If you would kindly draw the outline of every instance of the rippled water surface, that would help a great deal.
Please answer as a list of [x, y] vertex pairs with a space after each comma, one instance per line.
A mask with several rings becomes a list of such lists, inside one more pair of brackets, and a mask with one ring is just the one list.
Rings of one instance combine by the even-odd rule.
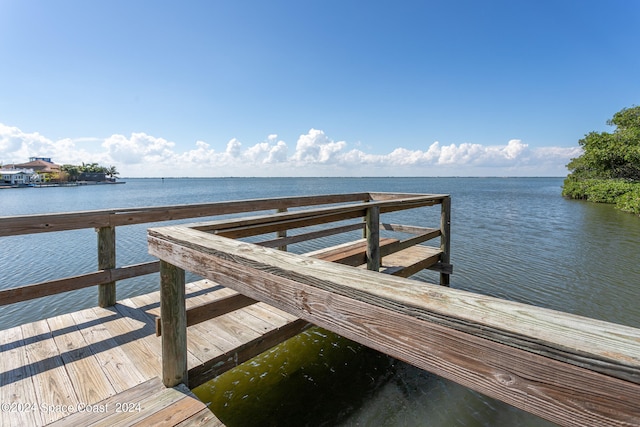
[[[166, 205], [267, 197], [369, 191], [444, 193], [452, 195], [452, 287], [578, 314], [640, 328], [640, 264], [639, 259], [640, 219], [607, 206], [567, 200], [560, 197], [562, 178], [274, 178], [270, 179], [232, 178], [224, 179], [130, 179], [125, 185], [84, 187], [0, 190], [0, 216], [113, 208]], [[198, 394], [215, 402], [212, 408], [232, 425], [449, 426], [547, 426], [547, 422], [324, 331], [314, 328], [268, 353], [200, 388]], [[65, 232], [1, 238], [3, 254], [0, 258], [0, 289], [95, 271], [97, 265], [95, 232], [91, 229]], [[97, 304], [96, 290], [92, 288], [0, 308], [0, 329]], [[119, 266], [151, 260], [145, 249], [147, 225], [117, 228]], [[396, 213], [388, 222], [430, 226], [438, 224], [439, 208]], [[118, 286], [118, 299], [158, 289], [157, 278], [149, 276], [126, 281]], [[419, 274], [419, 280], [437, 280], [432, 271]]]

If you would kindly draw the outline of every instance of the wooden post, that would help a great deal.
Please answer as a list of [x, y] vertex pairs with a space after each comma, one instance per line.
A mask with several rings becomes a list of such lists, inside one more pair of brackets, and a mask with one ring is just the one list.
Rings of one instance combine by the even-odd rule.
[[[116, 267], [116, 247], [115, 226], [100, 227], [96, 229], [98, 236], [98, 269], [102, 270], [111, 269]], [[116, 281], [99, 285], [98, 288], [98, 303], [100, 307], [107, 307], [115, 305], [116, 301]]]
[[173, 387], [181, 383], [188, 386], [186, 320], [185, 293], [185, 270], [161, 260], [160, 261], [160, 298], [162, 341], [162, 368], [163, 382], [166, 387]]
[[380, 248], [379, 244], [380, 236], [379, 232], [380, 222], [380, 208], [377, 206], [372, 206], [367, 209], [365, 230], [366, 234], [367, 242], [366, 256], [367, 260], [367, 269], [378, 272], [380, 268]]
[[[287, 231], [285, 230], [279, 230], [281, 231], [277, 231], [277, 236], [278, 238], [287, 236]], [[276, 211], [279, 213], [283, 213], [288, 211], [287, 208], [281, 208]], [[285, 251], [287, 251], [287, 246], [285, 245], [278, 247], [278, 250]]]
[[[440, 246], [442, 251], [441, 260], [442, 264], [450, 264], [450, 240], [451, 200], [449, 196], [442, 199], [441, 208], [441, 223], [440, 227], [441, 233], [441, 242]], [[450, 286], [450, 274], [440, 272], [440, 285], [446, 286]]]

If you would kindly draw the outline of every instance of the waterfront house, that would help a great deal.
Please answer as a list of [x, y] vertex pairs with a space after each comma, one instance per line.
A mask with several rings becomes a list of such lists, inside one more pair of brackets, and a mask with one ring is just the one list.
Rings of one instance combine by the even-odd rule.
[[51, 158], [41, 157], [30, 157], [29, 162], [18, 164], [10, 164], [4, 165], [3, 169], [6, 170], [30, 169], [40, 176], [39, 181], [48, 181], [51, 179], [59, 179], [61, 171], [61, 166], [52, 162]]
[[2, 184], [7, 185], [17, 186], [34, 184], [40, 182], [40, 178], [39, 174], [32, 169], [25, 169], [0, 169], [0, 174], [2, 177]]

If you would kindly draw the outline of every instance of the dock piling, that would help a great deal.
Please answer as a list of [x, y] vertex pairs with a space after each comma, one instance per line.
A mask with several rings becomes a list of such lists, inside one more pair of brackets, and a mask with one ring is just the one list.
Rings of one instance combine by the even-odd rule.
[[181, 383], [188, 385], [187, 362], [187, 332], [185, 290], [185, 271], [167, 262], [160, 260], [160, 290], [161, 296], [160, 300], [161, 314], [162, 346], [162, 366], [163, 382], [166, 387], [174, 387]]
[[[114, 226], [104, 226], [96, 229], [98, 237], [98, 270], [104, 270], [116, 268], [116, 238]], [[116, 303], [116, 281], [98, 285], [98, 303], [101, 308], [112, 306]]]

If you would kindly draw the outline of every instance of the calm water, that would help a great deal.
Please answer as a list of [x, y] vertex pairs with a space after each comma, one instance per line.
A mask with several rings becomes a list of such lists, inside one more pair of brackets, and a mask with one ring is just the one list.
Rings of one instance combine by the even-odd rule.
[[[129, 179], [125, 185], [88, 187], [0, 190], [0, 216], [124, 207], [152, 206], [267, 197], [366, 191], [390, 191], [452, 194], [452, 287], [564, 311], [640, 328], [640, 249], [640, 219], [607, 206], [567, 200], [560, 197], [562, 178], [258, 178], [230, 178], [220, 179]], [[213, 410], [230, 425], [461, 426], [545, 426], [550, 424], [530, 415], [362, 347], [320, 329], [313, 329], [198, 390], [200, 396], [214, 400]], [[95, 232], [91, 229], [47, 234], [1, 238], [3, 250], [0, 259], [0, 289], [94, 271], [97, 265]], [[0, 329], [97, 304], [96, 289], [88, 289], [0, 308]], [[146, 225], [118, 227], [118, 266], [151, 260], [146, 251]], [[156, 290], [158, 281], [149, 276], [120, 283], [118, 299]], [[397, 213], [392, 222], [420, 225], [437, 225], [438, 209]], [[421, 280], [437, 280], [431, 271], [417, 276]]]

